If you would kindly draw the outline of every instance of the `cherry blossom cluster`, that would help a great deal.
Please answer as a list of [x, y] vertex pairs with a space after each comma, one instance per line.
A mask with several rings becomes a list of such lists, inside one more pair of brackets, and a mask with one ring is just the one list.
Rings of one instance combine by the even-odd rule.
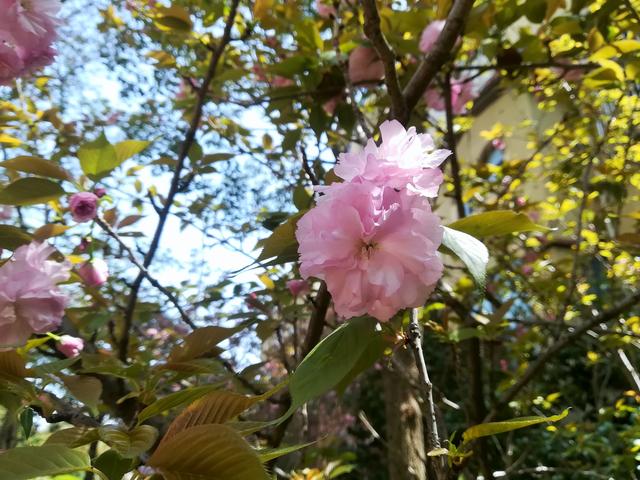
[[56, 285], [69, 279], [70, 267], [68, 263], [61, 263], [48, 259], [55, 250], [46, 243], [33, 242], [16, 249], [12, 258], [0, 267], [0, 349], [23, 345], [32, 333], [45, 333], [54, 330], [60, 325], [68, 299], [66, 295]]
[[436, 149], [429, 134], [417, 134], [414, 126], [406, 130], [398, 121], [385, 121], [380, 127], [381, 142], [378, 146], [371, 138], [363, 150], [341, 154], [335, 172], [344, 182], [316, 188], [319, 194], [316, 205], [298, 221], [296, 235], [299, 245], [300, 271], [303, 278], [314, 277], [324, 280], [333, 299], [336, 312], [346, 318], [368, 314], [382, 321], [388, 320], [401, 309], [423, 305], [442, 274], [443, 266], [437, 252], [443, 233], [439, 217], [431, 211], [429, 198], [436, 197], [443, 178], [439, 166], [450, 154], [449, 150]]
[[56, 27], [60, 24], [56, 17], [61, 7], [59, 0], [0, 0], [0, 84], [7, 83], [16, 78], [27, 74], [51, 63], [56, 52], [51, 46], [56, 37]]
[[[365, 86], [374, 85], [384, 78], [384, 65], [375, 50], [371, 46], [360, 45], [351, 51], [348, 63], [348, 72], [350, 80], [354, 85]], [[454, 78], [451, 82], [450, 94], [451, 98], [452, 112], [457, 115], [465, 111], [467, 103], [475, 98], [472, 82], [465, 78]], [[445, 20], [437, 20], [428, 24], [424, 29], [421, 35], [418, 46], [420, 51], [424, 54], [430, 53], [433, 49], [437, 40], [445, 25]], [[425, 91], [423, 98], [428, 107], [434, 110], [445, 111], [445, 103], [444, 94], [439, 87], [430, 87]], [[320, 1], [317, 5], [319, 15], [324, 16], [323, 12], [328, 12], [327, 6]]]

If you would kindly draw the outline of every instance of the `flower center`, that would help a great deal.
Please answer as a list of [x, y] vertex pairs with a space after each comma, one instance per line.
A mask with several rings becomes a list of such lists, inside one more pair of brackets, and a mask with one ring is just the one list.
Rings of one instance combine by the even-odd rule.
[[363, 241], [361, 248], [361, 256], [369, 260], [373, 252], [376, 248], [377, 247], [376, 243]]

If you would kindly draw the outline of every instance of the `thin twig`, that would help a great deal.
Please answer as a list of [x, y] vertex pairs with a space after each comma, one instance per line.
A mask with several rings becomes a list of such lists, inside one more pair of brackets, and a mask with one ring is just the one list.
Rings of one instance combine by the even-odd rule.
[[[175, 197], [179, 191], [181, 176], [189, 150], [193, 144], [200, 123], [210, 84], [215, 76], [219, 61], [231, 37], [231, 33], [240, 0], [233, 0], [221, 39], [211, 56], [207, 72], [198, 92], [198, 99], [189, 128], [182, 143], [176, 166], [167, 196], [159, 216], [158, 222], [149, 248], [142, 264], [146, 269], [151, 264], [159, 246], [161, 237]], [[139, 291], [145, 277], [144, 273], [140, 272], [133, 283], [126, 309], [123, 332], [119, 342], [118, 349], [119, 358], [123, 361], [127, 361], [130, 332]]]
[[[418, 319], [418, 308], [413, 308], [411, 314], [411, 319], [408, 332], [409, 336], [409, 344], [413, 354], [423, 387], [424, 399], [427, 411], [426, 423], [428, 432], [427, 438], [429, 452], [441, 448], [435, 406], [433, 398], [433, 386], [430, 380], [426, 364], [422, 347], [422, 334]], [[445, 456], [441, 455], [434, 456], [434, 465], [437, 478], [446, 478], [446, 471]]]
[[458, 161], [454, 128], [454, 115], [452, 103], [451, 86], [451, 74], [447, 73], [444, 85], [444, 92], [446, 123], [446, 136], [447, 146], [451, 153], [447, 160], [450, 163], [454, 189], [454, 196], [457, 208], [458, 218], [460, 219], [466, 216], [462, 192], [462, 187], [460, 173], [460, 166]]
[[175, 307], [178, 311], [183, 321], [193, 329], [197, 328], [196, 326], [181, 306], [176, 296], [151, 275], [146, 267], [138, 261], [134, 253], [104, 219], [97, 217], [95, 218], [96, 224], [106, 232], [110, 236], [114, 239], [127, 254], [130, 260], [139, 270], [140, 274], [144, 276], [152, 285], [163, 293]]

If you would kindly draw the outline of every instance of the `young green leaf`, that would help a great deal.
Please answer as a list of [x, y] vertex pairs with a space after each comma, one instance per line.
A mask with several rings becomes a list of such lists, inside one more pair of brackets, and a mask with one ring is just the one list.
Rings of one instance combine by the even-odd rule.
[[466, 233], [477, 238], [505, 235], [518, 232], [535, 231], [548, 232], [549, 228], [533, 223], [527, 215], [507, 210], [498, 210], [494, 211], [485, 212], [463, 218], [448, 225], [449, 228]]
[[442, 245], [446, 247], [456, 254], [467, 267], [477, 283], [480, 287], [484, 287], [486, 274], [486, 269], [489, 258], [489, 254], [485, 245], [475, 238], [463, 232], [458, 231], [448, 227], [443, 227], [444, 231]]
[[562, 413], [547, 417], [522, 417], [500, 422], [493, 422], [475, 425], [467, 429], [463, 434], [463, 444], [471, 441], [477, 438], [488, 436], [523, 428], [542, 423], [549, 423], [556, 422], [565, 418], [568, 414], [570, 409], [566, 408]]
[[91, 467], [89, 456], [84, 452], [57, 445], [46, 445], [37, 447], [20, 447], [12, 449], [0, 454], [0, 480], [28, 480], [38, 477], [51, 476], [87, 470]]
[[38, 177], [28, 177], [26, 178], [21, 178], [7, 185], [0, 193], [0, 204], [7, 205], [24, 206], [45, 203], [51, 200], [54, 200], [65, 194], [64, 189], [57, 183], [47, 179]]

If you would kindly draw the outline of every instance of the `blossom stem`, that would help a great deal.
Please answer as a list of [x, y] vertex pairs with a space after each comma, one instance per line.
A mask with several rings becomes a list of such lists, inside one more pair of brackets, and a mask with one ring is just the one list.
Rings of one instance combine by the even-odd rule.
[[[408, 331], [409, 335], [409, 344], [411, 349], [419, 372], [420, 378], [422, 384], [427, 413], [426, 423], [428, 431], [427, 439], [428, 443], [428, 451], [430, 452], [441, 448], [434, 402], [433, 397], [433, 385], [430, 380], [422, 346], [422, 332], [419, 324], [418, 317], [419, 312], [417, 308], [413, 308], [411, 314], [411, 318]], [[435, 456], [434, 467], [437, 479], [441, 479], [446, 478], [446, 467], [444, 454]]]

